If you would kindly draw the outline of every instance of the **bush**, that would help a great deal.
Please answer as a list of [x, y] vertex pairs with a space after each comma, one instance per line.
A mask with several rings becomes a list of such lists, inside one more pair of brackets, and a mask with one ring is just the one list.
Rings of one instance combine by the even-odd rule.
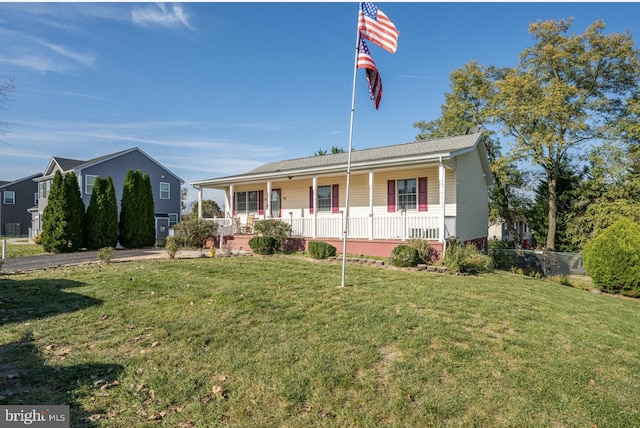
[[169, 255], [170, 259], [174, 259], [180, 247], [179, 243], [176, 237], [174, 236], [169, 236], [166, 238], [165, 245], [165, 249]]
[[429, 244], [427, 240], [421, 239], [410, 239], [407, 245], [414, 248], [418, 251], [419, 259], [420, 263], [428, 264], [432, 264], [434, 260], [437, 256], [436, 251]]
[[197, 218], [193, 218], [179, 223], [174, 226], [174, 229], [177, 233], [177, 239], [179, 246], [186, 247], [190, 247], [203, 248], [205, 245], [208, 238], [213, 237], [217, 234], [218, 227], [218, 223]]
[[392, 266], [401, 267], [413, 267], [417, 266], [418, 262], [420, 261], [420, 257], [417, 249], [413, 247], [406, 245], [399, 245], [393, 249], [389, 262]]
[[110, 263], [113, 257], [114, 249], [113, 247], [107, 246], [109, 247], [104, 247], [98, 250], [97, 251], [97, 258], [103, 263]]
[[619, 293], [640, 298], [640, 226], [629, 219], [622, 218], [602, 232], [586, 245], [582, 255], [585, 268], [588, 275], [592, 278], [593, 282], [607, 292]]
[[462, 272], [482, 272], [490, 270], [493, 266], [493, 261], [491, 257], [483, 254], [473, 245], [462, 245], [456, 238], [452, 238], [447, 241], [447, 245], [443, 261], [448, 270], [453, 273]]
[[315, 259], [324, 259], [328, 257], [332, 257], [336, 256], [336, 247], [328, 243], [321, 241], [310, 241], [307, 249], [309, 256]]
[[278, 249], [278, 241], [274, 237], [268, 236], [255, 236], [249, 240], [249, 245], [252, 250], [255, 254], [266, 255], [275, 253]]
[[291, 234], [292, 230], [291, 225], [281, 220], [268, 219], [257, 221], [254, 227], [255, 231], [262, 234], [265, 237], [271, 237], [275, 239], [277, 243], [276, 246], [276, 251], [280, 251]]

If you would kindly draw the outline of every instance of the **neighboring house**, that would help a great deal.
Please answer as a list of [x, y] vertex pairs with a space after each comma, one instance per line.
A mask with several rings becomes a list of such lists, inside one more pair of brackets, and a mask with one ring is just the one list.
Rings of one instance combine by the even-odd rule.
[[488, 232], [489, 239], [494, 240], [512, 242], [517, 242], [521, 247], [528, 248], [532, 245], [532, 232], [528, 225], [526, 218], [520, 217], [515, 220], [514, 225], [516, 236], [512, 236], [509, 225], [502, 219], [490, 224]]
[[77, 177], [81, 195], [86, 209], [89, 204], [94, 182], [97, 177], [105, 178], [111, 176], [115, 190], [119, 211], [125, 177], [130, 170], [139, 170], [144, 174], [148, 174], [151, 182], [154, 199], [154, 205], [156, 220], [156, 238], [164, 238], [168, 236], [170, 226], [180, 222], [181, 202], [181, 185], [185, 182], [141, 150], [136, 147], [130, 149], [110, 154], [86, 161], [53, 157], [41, 177], [35, 179], [38, 186], [38, 205], [32, 210], [32, 226], [31, 237], [40, 233], [42, 225], [42, 214], [47, 203], [52, 181], [56, 171], [66, 174], [73, 171]]
[[[348, 225], [347, 253], [388, 256], [393, 248], [409, 239], [418, 238], [429, 240], [433, 247], [441, 252], [446, 239], [456, 237], [463, 242], [472, 242], [481, 248], [486, 248], [488, 216], [488, 189], [493, 183], [482, 134], [474, 134], [353, 151], [351, 164]], [[222, 189], [225, 195], [226, 222], [237, 216], [243, 224], [251, 214], [260, 219], [278, 218], [291, 224], [294, 235], [308, 239], [330, 242], [341, 251], [346, 200], [347, 165], [348, 152], [268, 163], [244, 174], [191, 182], [197, 190], [202, 201], [202, 189]], [[242, 237], [235, 235], [235, 245], [242, 245]]]
[[38, 194], [37, 185], [33, 180], [42, 174], [35, 174], [28, 177], [23, 178], [10, 182], [0, 182], [0, 236], [4, 236], [27, 237], [31, 223], [31, 216], [28, 210], [38, 203]]

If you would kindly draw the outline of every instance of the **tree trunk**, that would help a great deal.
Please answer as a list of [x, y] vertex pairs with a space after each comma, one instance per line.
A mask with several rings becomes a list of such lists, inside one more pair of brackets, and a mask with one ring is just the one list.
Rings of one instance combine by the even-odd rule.
[[552, 174], [549, 170], [547, 173], [547, 178], [549, 194], [549, 202], [548, 225], [548, 232], [547, 237], [546, 248], [551, 251], [555, 251], [555, 242], [557, 223], [557, 205], [556, 182], [556, 176], [551, 176]]

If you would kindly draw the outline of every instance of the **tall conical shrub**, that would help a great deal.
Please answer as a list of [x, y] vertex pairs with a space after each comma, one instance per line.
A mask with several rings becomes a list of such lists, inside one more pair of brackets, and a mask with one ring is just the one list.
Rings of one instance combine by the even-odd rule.
[[121, 204], [119, 228], [119, 236], [120, 244], [127, 248], [140, 248], [155, 245], [155, 220], [153, 196], [151, 187], [150, 180], [147, 174], [143, 176], [140, 170], [135, 171], [131, 170], [127, 174], [123, 186], [123, 190]]
[[605, 291], [639, 297], [640, 293], [640, 226], [634, 222], [625, 218], [621, 218], [602, 232], [585, 246], [582, 256], [586, 271], [596, 285], [600, 286]]
[[64, 252], [72, 252], [81, 248], [84, 242], [84, 204], [81, 198], [77, 177], [73, 171], [63, 177], [59, 170], [54, 176], [46, 206], [43, 213], [43, 222], [41, 238], [41, 243], [46, 251], [55, 253]]
[[115, 191], [111, 177], [103, 178], [99, 177], [95, 179], [93, 190], [85, 219], [85, 226], [86, 248], [95, 250], [107, 247], [114, 247], [117, 245], [119, 232], [118, 223], [117, 201]]

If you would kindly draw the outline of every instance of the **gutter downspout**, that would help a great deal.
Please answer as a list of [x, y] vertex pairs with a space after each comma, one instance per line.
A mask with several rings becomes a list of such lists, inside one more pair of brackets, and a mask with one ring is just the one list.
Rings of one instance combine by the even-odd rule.
[[446, 250], [446, 239], [445, 235], [446, 221], [446, 200], [445, 202], [446, 194], [446, 172], [441, 156], [439, 159], [439, 197], [441, 205], [440, 223], [440, 227], [441, 233], [440, 240], [442, 243], [442, 256], [443, 258]]

